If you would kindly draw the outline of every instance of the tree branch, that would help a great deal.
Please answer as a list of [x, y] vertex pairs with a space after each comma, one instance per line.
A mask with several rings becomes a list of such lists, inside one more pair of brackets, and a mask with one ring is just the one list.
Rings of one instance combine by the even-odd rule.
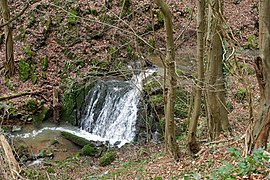
[[12, 94], [8, 96], [4, 96], [0, 97], [0, 101], [8, 100], [11, 99], [23, 96], [28, 95], [38, 94], [39, 92], [38, 91], [30, 92], [31, 91], [27, 91], [25, 92], [24, 92], [16, 94]]
[[29, 5], [28, 2], [21, 12], [11, 19], [3, 24], [0, 25], [0, 29], [1, 28], [9, 24], [13, 21], [15, 20], [19, 17], [25, 12]]

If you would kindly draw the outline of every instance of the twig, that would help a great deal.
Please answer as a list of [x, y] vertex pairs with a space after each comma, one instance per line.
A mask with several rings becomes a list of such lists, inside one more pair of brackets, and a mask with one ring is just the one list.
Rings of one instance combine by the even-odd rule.
[[47, 171], [46, 173], [46, 177], [47, 175], [48, 180], [50, 180], [50, 177]]
[[[234, 138], [229, 138], [231, 139], [223, 139], [216, 141], [214, 141], [204, 144], [206, 146], [213, 144], [217, 144], [230, 141], [234, 140]], [[231, 145], [245, 138], [246, 134], [243, 135], [238, 139], [230, 143], [230, 145]]]

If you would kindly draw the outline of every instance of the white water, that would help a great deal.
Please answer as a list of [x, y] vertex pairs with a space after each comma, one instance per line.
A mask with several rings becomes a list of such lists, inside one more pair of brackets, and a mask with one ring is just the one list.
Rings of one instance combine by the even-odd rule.
[[[120, 141], [122, 143], [130, 142], [134, 139], [135, 135], [138, 106], [141, 96], [142, 87], [143, 87], [142, 80], [154, 72], [154, 70], [149, 70], [145, 72], [138, 75], [133, 76], [131, 80], [124, 85], [124, 86], [117, 83], [124, 83], [119, 81], [113, 81], [109, 82], [114, 84], [112, 85], [106, 82], [104, 83], [106, 87], [105, 99], [103, 107], [98, 115], [96, 110], [99, 102], [99, 98], [103, 98], [99, 88], [92, 93], [93, 98], [91, 98], [87, 111], [87, 115], [82, 119], [81, 124], [81, 128], [90, 132], [93, 134], [114, 142]], [[98, 93], [94, 95], [94, 93]]]
[[[109, 143], [113, 145], [113, 144], [117, 141], [113, 139], [109, 139], [103, 138], [101, 137], [88, 132], [79, 128], [73, 127], [45, 127], [38, 130], [33, 130], [32, 132], [26, 133], [21, 134], [13, 135], [14, 138], [18, 137], [23, 139], [24, 138], [34, 138], [40, 135], [45, 132], [51, 131], [52, 135], [55, 131], [61, 131], [68, 132], [80, 137], [84, 138], [88, 140], [99, 141], [104, 141], [102, 142], [109, 141]], [[117, 146], [119, 147], [123, 146], [123, 145], [128, 142], [123, 141]]]

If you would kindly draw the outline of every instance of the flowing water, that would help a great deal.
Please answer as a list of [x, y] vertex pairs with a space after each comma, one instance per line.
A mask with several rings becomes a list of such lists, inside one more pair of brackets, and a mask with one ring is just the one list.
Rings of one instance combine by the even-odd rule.
[[136, 121], [138, 118], [138, 106], [141, 101], [142, 103], [142, 82], [144, 78], [154, 71], [148, 71], [137, 75], [133, 76], [130, 81], [99, 81], [95, 86], [90, 92], [87, 99], [87, 107], [82, 120], [81, 121], [81, 128], [91, 133], [106, 139], [110, 140], [111, 143], [120, 142], [123, 144], [129, 142], [133, 140], [135, 136], [136, 125]]

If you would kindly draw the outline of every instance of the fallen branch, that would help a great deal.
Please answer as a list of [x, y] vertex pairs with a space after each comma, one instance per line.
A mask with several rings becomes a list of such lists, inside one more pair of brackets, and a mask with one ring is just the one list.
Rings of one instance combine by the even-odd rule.
[[206, 146], [213, 144], [217, 144], [227, 142], [234, 140], [236, 141], [231, 142], [230, 145], [235, 144], [235, 143], [240, 141], [241, 140], [245, 138], [246, 134], [242, 135], [239, 139], [235, 140], [234, 138], [225, 139], [217, 140], [219, 141], [214, 141], [207, 143], [203, 144]]
[[8, 100], [11, 99], [23, 96], [37, 94], [40, 92], [38, 91], [36, 91], [32, 92], [29, 91], [20, 93], [16, 94], [12, 94], [7, 96], [4, 96], [0, 97], [0, 101]]
[[9, 24], [13, 21], [17, 19], [19, 17], [25, 12], [29, 5], [30, 4], [26, 4], [26, 5], [22, 11], [14, 17], [8, 21], [0, 25], [0, 29], [1, 28]]
[[12, 175], [13, 179], [17, 179], [17, 172], [20, 172], [20, 167], [14, 156], [12, 152], [12, 150], [4, 135], [2, 134], [1, 133], [0, 138], [1, 145], [3, 149], [5, 154], [5, 158], [7, 162]]

